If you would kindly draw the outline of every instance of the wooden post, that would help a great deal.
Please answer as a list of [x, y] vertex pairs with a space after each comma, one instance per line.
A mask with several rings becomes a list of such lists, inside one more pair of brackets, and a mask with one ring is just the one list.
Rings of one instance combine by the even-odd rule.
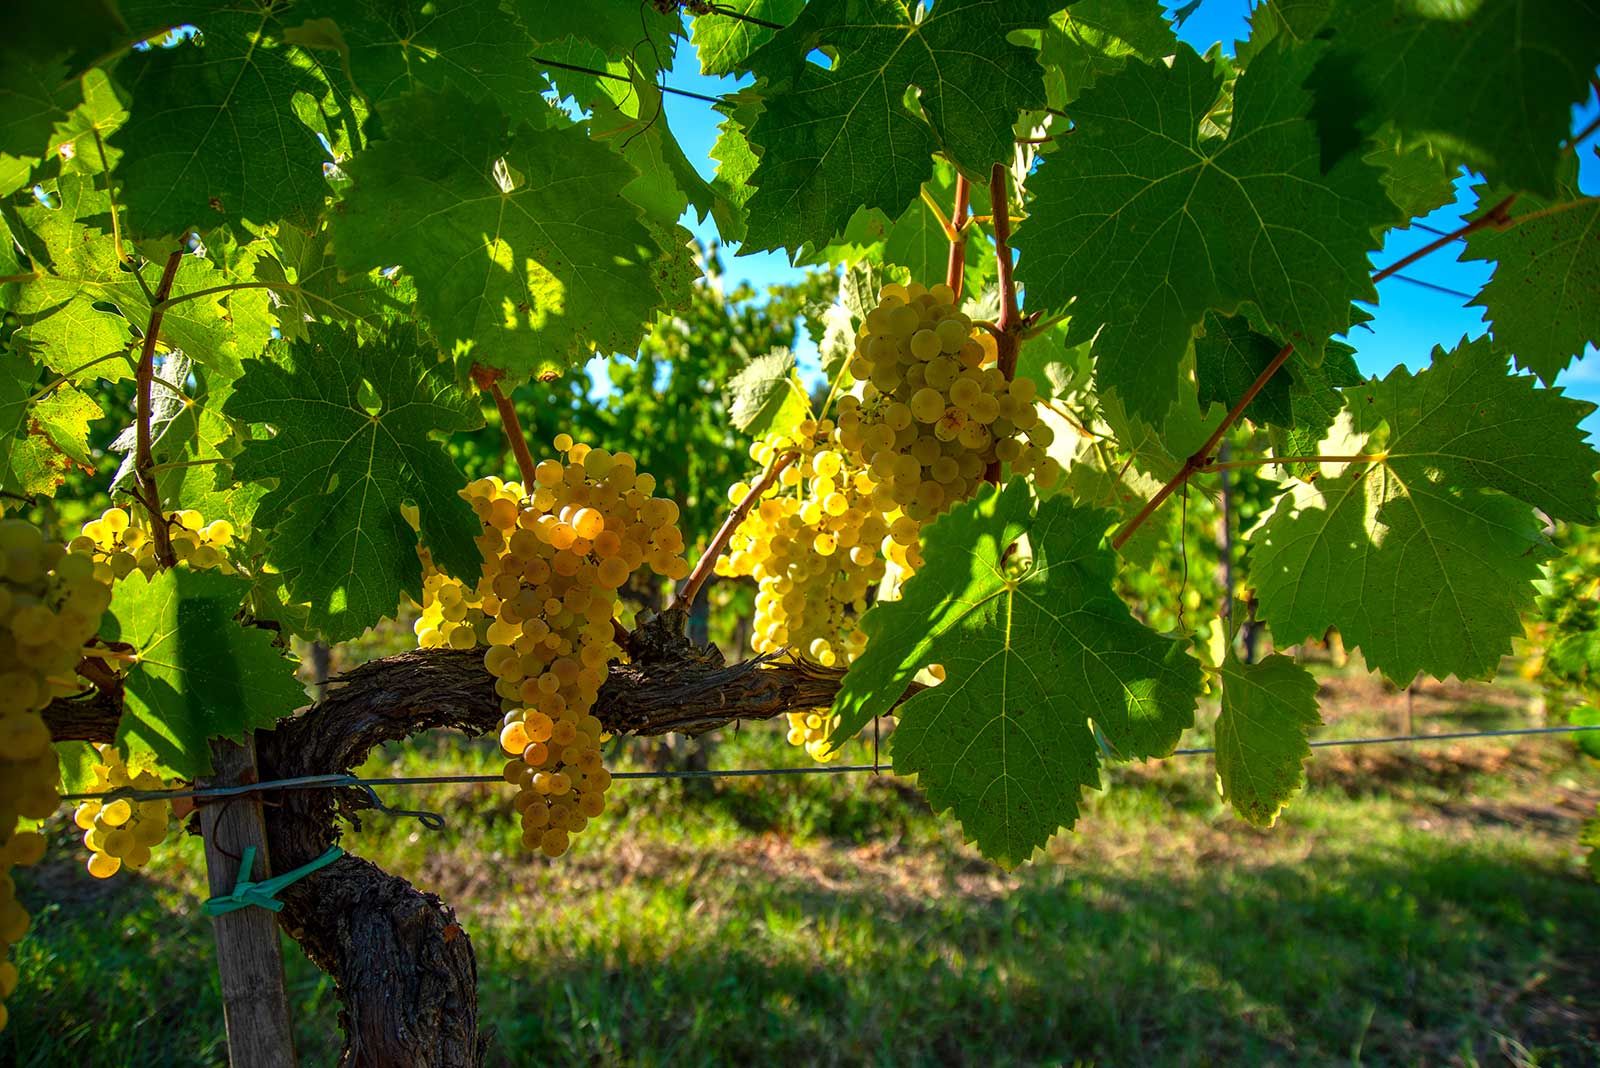
[[[277, 921], [273, 912], [251, 906], [213, 918], [231, 1068], [296, 1068]], [[271, 876], [260, 801], [254, 798], [214, 800], [200, 808], [210, 891], [213, 896], [228, 895], [236, 887], [241, 857], [246, 847], [257, 847], [256, 871], [249, 876], [258, 882]], [[219, 740], [210, 745], [215, 773], [210, 785], [242, 785], [258, 781], [253, 736], [242, 745]]]

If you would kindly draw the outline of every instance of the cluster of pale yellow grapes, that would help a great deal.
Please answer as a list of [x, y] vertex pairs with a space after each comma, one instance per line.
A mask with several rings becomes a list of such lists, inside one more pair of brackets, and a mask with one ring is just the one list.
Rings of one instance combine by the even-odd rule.
[[[149, 863], [152, 849], [166, 838], [171, 805], [165, 800], [134, 801], [114, 798], [108, 801], [90, 800], [80, 803], [74, 815], [76, 826], [85, 831], [83, 842], [91, 852], [87, 870], [96, 878], [109, 878], [123, 868], [137, 870]], [[88, 793], [104, 793], [127, 787], [143, 790], [160, 790], [164, 784], [158, 776], [149, 771], [131, 772], [115, 745], [95, 745], [100, 761], [92, 768], [94, 779]]]
[[[791, 648], [826, 666], [847, 665], [859, 655], [868, 637], [858, 626], [873, 590], [884, 581], [890, 561], [907, 574], [921, 564], [918, 536], [921, 524], [904, 514], [887, 493], [886, 486], [853, 462], [851, 456], [837, 446], [833, 423], [807, 421], [791, 436], [772, 436], [752, 446], [752, 457], [765, 466], [792, 452], [793, 458], [742, 521], [716, 566], [720, 576], [756, 578], [757, 593], [751, 640], [756, 652], [775, 653]], [[817, 713], [792, 713], [788, 738], [818, 760], [832, 759], [837, 753], [825, 744], [833, 723]], [[752, 491], [747, 483], [733, 485], [729, 497], [736, 504]]]
[[[137, 569], [151, 577], [159, 568], [154, 543], [141, 514], [133, 515], [121, 507], [111, 507], [99, 517], [84, 524], [80, 534], [68, 545], [72, 552], [92, 557], [96, 565], [97, 576], [107, 583], [120, 579]], [[234, 570], [224, 554], [234, 539], [234, 528], [227, 520], [219, 520], [206, 524], [198, 510], [181, 510], [169, 514], [169, 535], [177, 562], [198, 570], [216, 569], [229, 574]]]
[[44, 819], [57, 808], [59, 770], [49, 731], [40, 713], [53, 698], [75, 692], [80, 687], [75, 671], [86, 641], [96, 632], [111, 595], [108, 584], [96, 578], [94, 562], [46, 539], [34, 525], [14, 518], [0, 518], [0, 1029], [7, 1020], [3, 1002], [16, 985], [16, 970], [6, 959], [10, 946], [22, 938], [31, 921], [16, 899], [10, 868], [36, 863], [44, 853], [44, 838], [35, 831], [18, 829], [18, 819]]
[[591, 712], [612, 661], [620, 657], [613, 620], [619, 604], [618, 590], [641, 566], [674, 581], [688, 574], [676, 503], [654, 496], [654, 476], [638, 472], [631, 455], [586, 447], [562, 433], [553, 444], [564, 457], [539, 463], [531, 487], [490, 477], [470, 484], [464, 493], [483, 523], [478, 542], [484, 564], [479, 584], [472, 590], [433, 570], [424, 577], [424, 613], [416, 626], [420, 646], [470, 648], [481, 642], [489, 646], [483, 658], [506, 710], [498, 740], [509, 758], [503, 776], [515, 786], [525, 845], [554, 858], [567, 851], [571, 838], [604, 810], [604, 795], [612, 779], [601, 758], [602, 726]]
[[892, 283], [881, 288], [879, 303], [863, 320], [847, 369], [861, 386], [860, 396], [845, 395], [838, 404], [838, 441], [862, 463], [911, 520], [926, 521], [975, 492], [991, 462], [1007, 463], [1013, 475], [1032, 474], [1045, 489], [1059, 479], [1060, 469], [1045, 455], [1054, 432], [1037, 417], [1033, 380], [1021, 377], [1009, 383], [997, 364], [995, 339], [955, 306], [952, 290], [943, 283], [930, 288]]

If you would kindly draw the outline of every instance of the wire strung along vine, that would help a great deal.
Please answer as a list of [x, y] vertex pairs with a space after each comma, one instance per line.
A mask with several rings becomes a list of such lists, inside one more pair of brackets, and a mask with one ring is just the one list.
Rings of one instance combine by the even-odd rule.
[[[1207, 749], [1236, 816], [1270, 826], [1303, 785], [1317, 717], [1316, 680], [1285, 656], [1253, 661], [1157, 626], [1121, 594], [1190, 543], [1150, 519], [1196, 476], [1249, 467], [1271, 476], [1239, 566], [1262, 633], [1281, 649], [1334, 630], [1387, 678], [1491, 676], [1533, 602], [1553, 525], [1593, 522], [1599, 460], [1578, 426], [1594, 409], [1551, 385], [1600, 338], [1600, 302], [1573, 281], [1600, 276], [1600, 201], [1579, 187], [1577, 157], [1598, 124], [1571, 125], [1600, 61], [1594, 5], [1480, 4], [1469, 36], [1445, 13], [1414, 5], [1376, 20], [1347, 2], [1302, 12], [1262, 3], [1226, 72], [1183, 39], [1156, 0], [1129, 4], [1127, 35], [1065, 32], [1061, 0], [913, 5], [655, 3], [497, 9], [488, 40], [469, 5], [417, 22], [403, 9], [349, 12], [104, 1], [73, 14], [25, 0], [0, 14], [0, 490], [0, 674], [17, 681], [0, 735], [0, 860], [7, 870], [40, 858], [31, 820], [78, 794], [90, 872], [115, 878], [159, 850], [167, 798], [213, 775], [212, 742], [254, 740], [260, 777], [326, 785], [280, 792], [265, 810], [266, 850], [281, 871], [324, 862], [282, 891], [279, 923], [337, 984], [348, 1065], [476, 1066], [490, 1057], [471, 940], [438, 898], [334, 845], [375, 797], [348, 777], [376, 746], [439, 728], [498, 738], [531, 864], [563, 853], [604, 810], [609, 735], [691, 733], [779, 717], [790, 741], [827, 767], [848, 740], [895, 716], [890, 759], [991, 860], [1020, 865], [1073, 825], [1108, 752], [1129, 761]], [[744, 353], [740, 337], [673, 346], [673, 373], [727, 399], [727, 427], [687, 404], [656, 427], [595, 418], [596, 440], [529, 438], [594, 384], [563, 390], [594, 355], [634, 354], [707, 302], [736, 324], [745, 310], [708, 282], [679, 220], [687, 204], [742, 248], [831, 266], [832, 307], [802, 306], [832, 387], [814, 392], [785, 349], [706, 375], [704, 349]], [[1437, 288], [1423, 264], [1445, 246], [1495, 268], [1473, 297], [1489, 326], [1369, 380], [1343, 342], [1388, 277]], [[691, 526], [643, 460], [671, 441], [748, 445], [727, 512]], [[419, 648], [354, 668], [306, 706], [286, 638], [333, 645], [412, 615]], [[685, 620], [712, 573], [757, 583], [749, 658], [688, 639]], [[1462, 167], [1482, 178], [1468, 219], [1378, 270], [1382, 234], [1453, 201]], [[703, 180], [674, 137], [662, 94], [717, 108], [716, 180]], [[669, 86], [663, 64], [687, 37], [707, 74], [748, 79], [726, 96]], [[622, 627], [619, 590], [682, 583], [667, 609]], [[1182, 746], [1203, 692], [1219, 702], [1214, 746]], [[77, 530], [60, 529], [51, 497], [113, 504]], [[101, 746], [59, 767], [48, 740]], [[101, 436], [99, 419], [132, 407], [125, 437]], [[111, 789], [140, 790], [156, 808], [121, 811]], [[992, 293], [995, 321], [975, 321], [964, 298]], [[27, 926], [0, 900], [6, 946]], [[988, 215], [974, 214], [972, 182], [987, 179]], [[492, 402], [506, 445], [480, 432]], [[139, 254], [166, 256], [153, 287]], [[721, 487], [678, 486], [692, 502]]]

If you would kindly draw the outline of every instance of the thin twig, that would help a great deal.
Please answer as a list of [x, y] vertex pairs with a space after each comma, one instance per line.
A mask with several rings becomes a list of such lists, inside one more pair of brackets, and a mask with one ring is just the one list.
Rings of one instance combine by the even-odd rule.
[[965, 252], [969, 219], [970, 184], [966, 176], [957, 173], [954, 195], [954, 205], [947, 234], [950, 246], [947, 264], [946, 283], [955, 295], [955, 299], [959, 304], [964, 282]]
[[1506, 197], [1483, 214], [1441, 237], [1374, 273], [1371, 280], [1376, 283], [1430, 254], [1475, 231], [1490, 226], [1502, 226], [1507, 220], [1506, 213], [1516, 198], [1516, 193]]
[[[1256, 379], [1207, 440], [1161, 488], [1113, 539], [1112, 547], [1119, 550], [1171, 494], [1197, 472], [1209, 465], [1216, 445], [1267, 383], [1288, 360], [1294, 349], [1293, 343], [1285, 345]], [[1430, 254], [1477, 230], [1492, 226], [1508, 225], [1507, 211], [1517, 198], [1514, 193], [1493, 206], [1483, 214], [1373, 274], [1372, 281], [1376, 283]]]
[[1259, 375], [1200, 448], [1186, 460], [1178, 473], [1164, 484], [1124, 528], [1113, 539], [1112, 548], [1120, 550], [1137, 530], [1160, 506], [1169, 496], [1201, 468], [1209, 464], [1217, 444], [1267, 383], [1288, 360], [1295, 349], [1291, 342], [1283, 346], [1271, 362]]
[[671, 608], [687, 610], [692, 605], [700, 590], [714, 569], [715, 563], [735, 531], [756, 503], [787, 466], [797, 458], [798, 452], [787, 451], [774, 458], [766, 470], [740, 502], [734, 507], [702, 554], [688, 578], [673, 600]]
[[185, 251], [181, 247], [170, 254], [155, 292], [136, 375], [137, 396], [136, 423], [135, 480], [144, 506], [150, 516], [154, 553], [163, 567], [174, 567], [177, 561], [171, 545], [170, 535], [161, 505], [152, 452], [152, 409], [151, 396], [154, 373], [154, 356], [165, 308], [163, 303], [170, 293]]

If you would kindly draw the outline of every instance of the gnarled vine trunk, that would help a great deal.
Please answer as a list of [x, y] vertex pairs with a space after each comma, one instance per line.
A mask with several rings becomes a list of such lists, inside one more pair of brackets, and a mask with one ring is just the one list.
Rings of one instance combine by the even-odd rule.
[[[351, 1068], [457, 1068], [482, 1064], [489, 1041], [478, 1022], [476, 961], [469, 937], [441, 899], [359, 857], [348, 855], [283, 890], [280, 925], [336, 984], [347, 1045], [340, 1063]], [[255, 737], [261, 780], [346, 773], [361, 765], [374, 747], [434, 729], [454, 729], [478, 736], [499, 726], [502, 710], [480, 651], [418, 650], [368, 663], [335, 680], [322, 700]], [[793, 661], [756, 660], [729, 666], [714, 649], [696, 647], [682, 636], [682, 614], [669, 611], [628, 636], [629, 663], [613, 666], [594, 710], [608, 731], [621, 734], [699, 733], [738, 720], [767, 719], [789, 710], [828, 706], [838, 689], [843, 673]], [[274, 870], [291, 870], [316, 858], [340, 838], [342, 820], [370, 803], [355, 789], [276, 790], [264, 814]], [[110, 741], [121, 714], [120, 695], [101, 692], [79, 700], [58, 700], [45, 711], [56, 740]]]

